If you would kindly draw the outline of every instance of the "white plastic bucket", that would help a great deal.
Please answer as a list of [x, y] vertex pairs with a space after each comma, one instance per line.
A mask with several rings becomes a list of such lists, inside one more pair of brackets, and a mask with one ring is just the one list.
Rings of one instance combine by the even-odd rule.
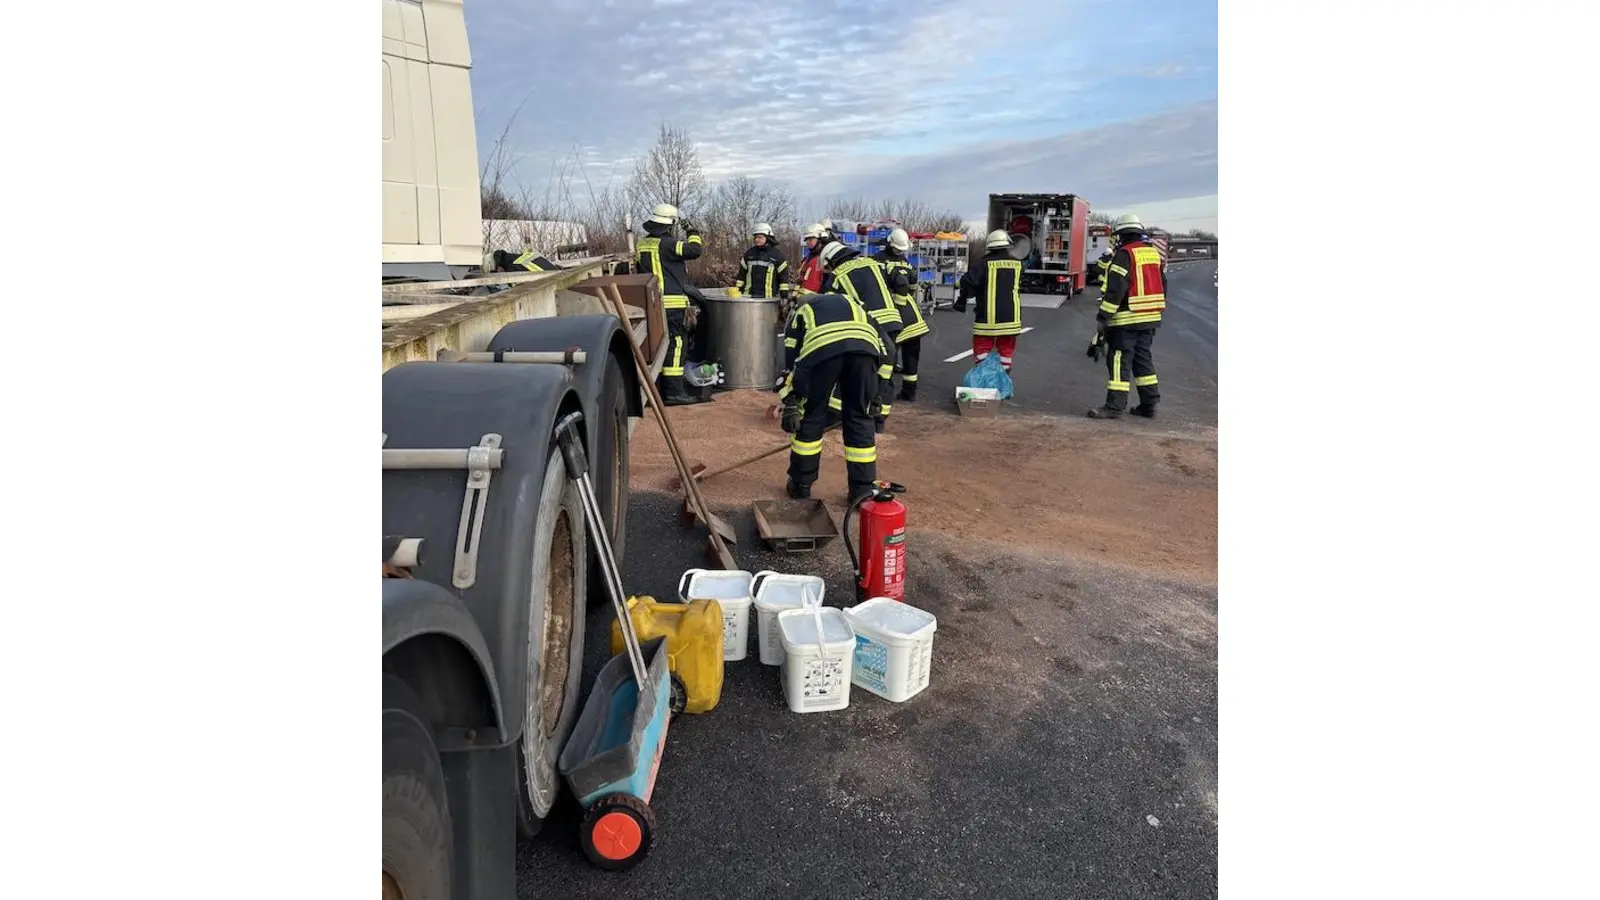
[[842, 610], [823, 607], [809, 607], [780, 612], [776, 618], [785, 655], [780, 670], [786, 700], [791, 710], [800, 713], [840, 710], [848, 707], [855, 634]]
[[904, 702], [924, 690], [930, 682], [931, 656], [937, 621], [933, 614], [893, 599], [880, 597], [871, 599], [843, 611], [855, 635], [851, 675], [852, 683], [893, 702]]
[[816, 576], [783, 574], [768, 570], [759, 572], [754, 577], [753, 602], [757, 619], [757, 644], [761, 663], [774, 666], [781, 665], [784, 658], [784, 651], [776, 621], [779, 613], [809, 605], [822, 606], [825, 589], [824, 579]]
[[749, 620], [753, 575], [747, 571], [708, 570], [696, 568], [687, 570], [680, 579], [678, 596], [680, 602], [687, 603], [692, 600], [707, 599], [717, 600], [722, 612], [724, 625], [724, 662], [739, 661], [746, 659], [749, 641]]

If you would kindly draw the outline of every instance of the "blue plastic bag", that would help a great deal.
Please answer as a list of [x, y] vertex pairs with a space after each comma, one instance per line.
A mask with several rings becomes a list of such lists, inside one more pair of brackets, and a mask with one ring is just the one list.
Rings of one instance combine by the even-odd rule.
[[991, 352], [985, 359], [974, 366], [962, 377], [961, 386], [966, 387], [997, 389], [1002, 400], [1013, 397], [1013, 381], [1002, 365], [998, 353]]

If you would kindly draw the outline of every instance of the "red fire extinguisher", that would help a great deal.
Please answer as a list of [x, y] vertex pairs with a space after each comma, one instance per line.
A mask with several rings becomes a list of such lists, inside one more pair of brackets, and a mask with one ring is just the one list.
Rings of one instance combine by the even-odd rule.
[[[893, 496], [907, 491], [904, 486], [896, 483], [881, 481], [875, 483], [873, 492], [855, 500], [846, 510], [844, 521], [844, 534], [856, 573], [857, 602], [876, 597], [884, 597], [903, 602], [906, 576], [906, 527], [908, 508]], [[849, 520], [860, 507], [858, 530], [859, 551], [849, 545]]]

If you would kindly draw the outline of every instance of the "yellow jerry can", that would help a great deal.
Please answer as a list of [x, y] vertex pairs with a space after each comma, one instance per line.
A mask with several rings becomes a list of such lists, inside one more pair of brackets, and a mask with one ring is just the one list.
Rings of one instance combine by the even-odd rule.
[[[662, 603], [649, 596], [628, 597], [627, 606], [636, 634], [641, 642], [665, 635], [669, 669], [675, 676], [674, 692], [683, 691], [683, 711], [693, 714], [711, 711], [719, 702], [724, 672], [723, 650], [724, 628], [721, 607], [715, 600], [699, 599], [686, 603]], [[620, 622], [613, 620], [610, 631], [610, 649], [613, 656], [625, 652]], [[675, 707], [679, 700], [673, 697]]]

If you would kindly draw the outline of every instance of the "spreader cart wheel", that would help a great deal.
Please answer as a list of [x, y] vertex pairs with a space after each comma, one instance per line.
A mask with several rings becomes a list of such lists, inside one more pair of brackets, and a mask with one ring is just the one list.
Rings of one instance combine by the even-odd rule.
[[586, 811], [580, 829], [580, 838], [583, 850], [593, 864], [606, 871], [624, 871], [632, 868], [646, 857], [652, 844], [655, 819], [648, 805], [642, 800], [627, 794], [614, 794], [601, 799]]

